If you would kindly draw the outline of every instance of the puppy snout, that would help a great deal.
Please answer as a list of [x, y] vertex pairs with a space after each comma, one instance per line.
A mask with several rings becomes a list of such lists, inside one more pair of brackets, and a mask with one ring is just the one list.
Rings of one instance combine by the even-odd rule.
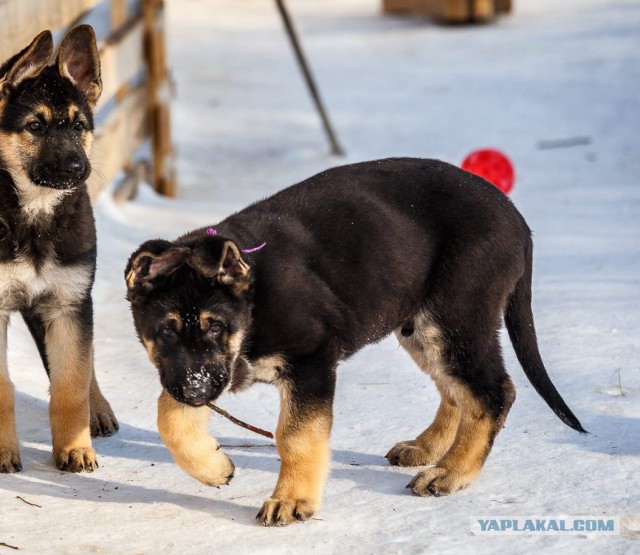
[[85, 174], [86, 168], [86, 162], [76, 155], [70, 155], [62, 160], [57, 164], [56, 173], [63, 177], [72, 178], [77, 178]]
[[200, 406], [205, 404], [208, 400], [209, 392], [209, 388], [203, 385], [204, 386], [192, 387], [183, 387], [182, 396], [185, 402], [190, 405], [195, 406]]
[[217, 398], [222, 392], [230, 380], [226, 371], [212, 368], [201, 367], [197, 370], [191, 370], [186, 372], [185, 378], [177, 389], [175, 397], [181, 401], [192, 406], [201, 406]]

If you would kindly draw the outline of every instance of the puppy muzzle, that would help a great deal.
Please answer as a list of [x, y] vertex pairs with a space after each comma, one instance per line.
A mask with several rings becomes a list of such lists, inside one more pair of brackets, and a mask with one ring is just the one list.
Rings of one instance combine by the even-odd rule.
[[168, 384], [163, 383], [163, 385], [174, 399], [179, 402], [195, 407], [202, 406], [217, 399], [226, 388], [230, 381], [229, 375], [227, 371], [219, 368], [211, 368], [201, 367], [195, 370], [188, 370], [183, 374], [183, 378]]

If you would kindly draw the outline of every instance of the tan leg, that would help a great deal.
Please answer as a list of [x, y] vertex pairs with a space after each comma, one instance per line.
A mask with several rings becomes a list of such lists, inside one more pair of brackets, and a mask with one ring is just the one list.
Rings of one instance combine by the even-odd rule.
[[256, 518], [265, 526], [284, 526], [296, 521], [307, 520], [318, 510], [321, 502], [323, 487], [329, 465], [330, 455], [329, 440], [332, 421], [331, 407], [324, 405], [322, 409], [310, 406], [302, 410], [294, 403], [290, 403], [287, 393], [281, 395], [281, 408], [276, 434], [276, 443], [281, 462], [277, 484], [271, 497], [266, 500]]
[[386, 455], [392, 464], [412, 465], [437, 464], [433, 467], [417, 474], [408, 486], [418, 495], [445, 495], [466, 487], [475, 479], [489, 453], [495, 436], [501, 428], [515, 397], [515, 390], [506, 373], [498, 391], [504, 400], [498, 416], [490, 413], [480, 400], [466, 384], [450, 375], [446, 368], [445, 345], [440, 331], [428, 313], [424, 312], [415, 317], [413, 334], [407, 338], [398, 334], [399, 341], [422, 370], [433, 378], [443, 398], [434, 423], [412, 442], [400, 442]]
[[461, 417], [460, 411], [452, 398], [445, 393], [441, 391], [442, 399], [433, 423], [414, 440], [399, 442], [387, 453], [386, 457], [390, 464], [400, 466], [421, 466], [437, 463], [453, 444], [457, 432]]
[[216, 486], [228, 484], [234, 474], [234, 466], [230, 459], [221, 451], [218, 442], [208, 433], [207, 424], [212, 411], [206, 407], [193, 407], [180, 403], [171, 397], [167, 391], [163, 390], [158, 401], [158, 427], [162, 440], [171, 453], [176, 463], [181, 468], [194, 478], [208, 486]]
[[0, 473], [10, 473], [20, 471], [22, 467], [20, 458], [18, 438], [16, 433], [14, 387], [9, 378], [7, 363], [7, 329], [9, 318], [9, 314], [0, 314]]
[[466, 387], [459, 386], [458, 404], [461, 408], [461, 419], [457, 434], [451, 447], [435, 467], [424, 470], [415, 476], [408, 486], [414, 493], [424, 496], [437, 496], [446, 495], [466, 487], [474, 480], [481, 469], [489, 453], [495, 436], [499, 430], [501, 423], [489, 414], [473, 395], [466, 391]]
[[89, 393], [92, 374], [91, 359], [92, 354], [91, 335], [81, 328], [81, 320], [74, 309], [49, 309], [44, 317], [46, 353], [50, 368], [51, 387], [50, 416], [54, 458], [58, 469], [74, 472], [92, 471], [98, 466], [94, 449], [92, 448], [89, 423]]
[[424, 313], [415, 318], [413, 335], [405, 338], [399, 331], [396, 334], [401, 345], [413, 359], [423, 372], [431, 376], [435, 382], [441, 396], [441, 402], [433, 423], [414, 440], [402, 441], [395, 445], [386, 455], [390, 464], [401, 466], [419, 466], [437, 463], [453, 444], [461, 418], [460, 410], [450, 389], [451, 381], [446, 371], [442, 356], [443, 343], [439, 329], [434, 325], [428, 313]]
[[119, 424], [109, 403], [101, 392], [95, 374], [95, 369], [92, 362], [92, 374], [90, 388], [90, 428], [92, 437], [103, 436], [110, 436], [116, 433], [119, 428]]

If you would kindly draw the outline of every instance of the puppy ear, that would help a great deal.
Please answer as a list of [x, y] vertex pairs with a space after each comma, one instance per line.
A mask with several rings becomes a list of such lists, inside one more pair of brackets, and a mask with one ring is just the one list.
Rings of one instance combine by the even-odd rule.
[[219, 259], [212, 258], [202, 251], [194, 251], [188, 258], [187, 263], [205, 277], [214, 279], [219, 283], [231, 287], [233, 291], [237, 294], [244, 292], [249, 287], [249, 277], [250, 267], [243, 259], [239, 249], [233, 241], [228, 240], [223, 243], [221, 255]]
[[85, 96], [90, 106], [95, 107], [102, 91], [102, 84], [100, 70], [100, 62], [93, 28], [88, 25], [81, 25], [71, 30], [64, 38], [59, 49], [57, 64], [60, 75], [69, 79]]
[[51, 32], [47, 30], [42, 32], [33, 40], [31, 44], [5, 63], [0, 70], [3, 74], [0, 80], [0, 93], [4, 95], [14, 89], [24, 80], [35, 77], [48, 65], [53, 53], [53, 41]]
[[[131, 256], [125, 272], [125, 277], [129, 293], [138, 291], [146, 295], [155, 288], [159, 279], [165, 278], [171, 275], [183, 265], [191, 251], [188, 247], [178, 247], [164, 241], [162, 242], [148, 242]], [[162, 247], [164, 243], [165, 248], [161, 250], [157, 247]]]
[[219, 282], [226, 285], [233, 285], [236, 290], [241, 291], [245, 289], [248, 285], [248, 280], [250, 267], [243, 259], [239, 250], [235, 243], [231, 241], [227, 241], [224, 245], [216, 276]]

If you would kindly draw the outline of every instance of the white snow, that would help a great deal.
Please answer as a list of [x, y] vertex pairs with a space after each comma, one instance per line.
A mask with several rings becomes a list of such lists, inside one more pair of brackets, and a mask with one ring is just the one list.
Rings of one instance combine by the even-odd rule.
[[[169, 57], [177, 83], [173, 120], [180, 184], [178, 200], [158, 198], [145, 186], [136, 200], [120, 207], [105, 193], [95, 204], [99, 235], [99, 265], [95, 287], [97, 375], [119, 418], [122, 427], [115, 437], [94, 440], [101, 467], [92, 474], [70, 475], [57, 471], [51, 459], [47, 379], [25, 326], [15, 317], [10, 332], [9, 365], [16, 389], [23, 472], [0, 476], [0, 540], [27, 553], [481, 553], [640, 553], [640, 106], [640, 4], [635, 0], [515, 0], [515, 12], [490, 26], [438, 26], [421, 17], [384, 17], [376, 0], [288, 1], [324, 99], [348, 156], [331, 157], [272, 2], [253, 0], [172, 0], [168, 1]], [[505, 355], [519, 395], [483, 471], [472, 487], [446, 498], [418, 498], [404, 489], [416, 470], [389, 467], [382, 456], [398, 441], [413, 437], [431, 421], [438, 403], [435, 389], [391, 338], [360, 353], [340, 368], [332, 441], [333, 460], [321, 509], [314, 520], [282, 529], [264, 529], [253, 518], [275, 484], [279, 463], [272, 443], [213, 415], [210, 428], [237, 466], [231, 485], [209, 490], [178, 469], [160, 440], [155, 421], [159, 380], [136, 337], [125, 297], [123, 270], [128, 256], [140, 242], [153, 237], [172, 238], [199, 225], [213, 224], [232, 211], [331, 165], [394, 155], [437, 157], [458, 164], [469, 151], [486, 146], [499, 147], [511, 156], [518, 176], [512, 197], [535, 231], [534, 310], [542, 355], [556, 385], [591, 435], [582, 436], [562, 425], [527, 383], [505, 335]], [[468, 518], [475, 515], [597, 515], [622, 517], [621, 536], [472, 536]], [[219, 404], [240, 419], [273, 431], [279, 403], [274, 388], [255, 386], [250, 391], [221, 399]], [[539, 141], [588, 136], [589, 145], [541, 150]], [[1, 554], [15, 552], [0, 545]]]

